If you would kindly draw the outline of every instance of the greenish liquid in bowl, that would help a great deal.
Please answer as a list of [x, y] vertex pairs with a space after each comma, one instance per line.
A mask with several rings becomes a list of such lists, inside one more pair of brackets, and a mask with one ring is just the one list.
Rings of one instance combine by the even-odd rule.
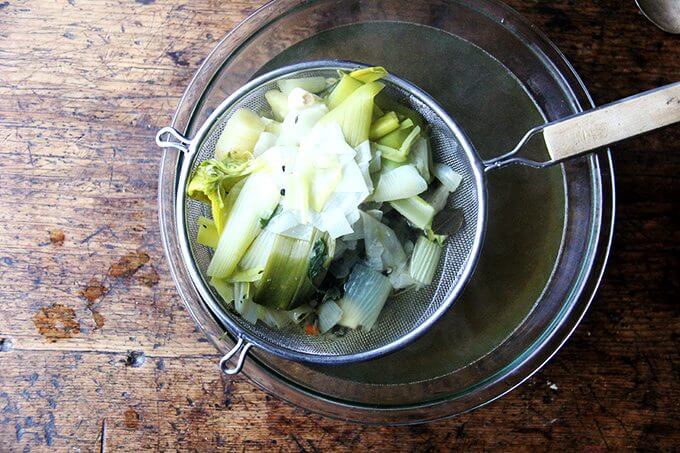
[[[559, 251], [564, 223], [565, 202], [563, 176], [560, 167], [544, 170], [514, 166], [492, 172], [488, 179], [489, 203], [487, 235], [476, 271], [462, 296], [436, 326], [423, 337], [402, 351], [370, 362], [341, 366], [311, 366], [316, 370], [329, 375], [362, 383], [387, 385], [430, 380], [466, 367], [488, 354], [505, 340], [528, 316], [548, 281]], [[381, 22], [345, 26], [321, 33], [287, 49], [263, 68], [262, 72], [293, 63], [318, 59], [347, 59], [384, 67], [427, 91], [446, 109], [467, 135], [483, 158], [490, 158], [510, 150], [529, 129], [545, 121], [536, 105], [517, 79], [499, 62], [481, 49], [455, 36], [434, 28], [401, 23]]]

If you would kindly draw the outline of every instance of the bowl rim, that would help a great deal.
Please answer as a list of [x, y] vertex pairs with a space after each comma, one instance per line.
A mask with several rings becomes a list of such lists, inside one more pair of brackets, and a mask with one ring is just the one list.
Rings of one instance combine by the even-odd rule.
[[[243, 372], [260, 388], [296, 405], [330, 417], [369, 424], [394, 425], [427, 422], [464, 413], [494, 401], [520, 385], [538, 371], [561, 348], [577, 327], [591, 303], [602, 278], [611, 247], [615, 215], [615, 186], [613, 162], [608, 149], [593, 155], [596, 170], [601, 177], [601, 215], [600, 230], [591, 265], [568, 313], [563, 316], [547, 337], [536, 340], [540, 345], [518, 365], [514, 363], [490, 377], [482, 387], [484, 395], [480, 398], [471, 398], [461, 406], [461, 399], [456, 398], [422, 404], [382, 408], [335, 400], [300, 387], [256, 360], [250, 360]], [[459, 3], [502, 24], [525, 42], [532, 42], [554, 67], [556, 75], [561, 77], [576, 110], [595, 106], [583, 82], [565, 56], [546, 36], [515, 10], [497, 0], [458, 0]], [[255, 11], [223, 38], [211, 51], [195, 74], [180, 100], [172, 122], [174, 128], [179, 122], [181, 108], [189, 97], [194, 85], [203, 79], [212, 80], [226, 60], [207, 75], [201, 72], [208, 67], [212, 57], [222, 45], [244, 29], [247, 23], [279, 17], [272, 10], [274, 6], [285, 4], [299, 5], [305, 3], [301, 0], [272, 0]], [[170, 264], [170, 271], [184, 303], [197, 325], [205, 331], [203, 324], [211, 321], [212, 314], [196, 312], [186, 299], [181, 289], [169, 244], [168, 226], [163, 218], [161, 184], [166, 164], [166, 153], [172, 151], [164, 151], [159, 184], [159, 215], [164, 249]], [[228, 349], [233, 342], [223, 336], [207, 335], [219, 350]], [[188, 115], [184, 112], [187, 128], [200, 104], [196, 102]], [[197, 98], [202, 98], [210, 84], [206, 82]], [[564, 65], [562, 69], [557, 68], [558, 64]]]

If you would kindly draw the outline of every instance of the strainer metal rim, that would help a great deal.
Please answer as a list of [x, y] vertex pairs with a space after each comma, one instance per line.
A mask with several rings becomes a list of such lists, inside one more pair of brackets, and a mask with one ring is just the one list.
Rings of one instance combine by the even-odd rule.
[[246, 346], [242, 351], [242, 357], [252, 345], [288, 360], [326, 365], [345, 364], [373, 359], [401, 349], [421, 336], [450, 309], [469, 281], [478, 261], [485, 235], [487, 216], [487, 193], [485, 171], [486, 166], [465, 134], [451, 117], [432, 96], [406, 80], [391, 74], [384, 79], [405, 89], [435, 112], [453, 133], [468, 159], [474, 179], [478, 206], [474, 241], [457, 280], [439, 307], [420, 325], [398, 339], [377, 348], [357, 353], [334, 355], [305, 353], [282, 347], [244, 331], [215, 299], [212, 292], [197, 267], [192, 253], [185, 221], [186, 211], [185, 206], [187, 181], [197, 150], [219, 117], [233, 104], [255, 88], [285, 76], [290, 77], [301, 72], [313, 69], [341, 69], [348, 70], [370, 66], [366, 64], [344, 60], [317, 60], [283, 67], [257, 77], [246, 84], [227, 97], [210, 115], [191, 139], [180, 138], [182, 153], [175, 192], [175, 219], [179, 244], [184, 264], [199, 295], [216, 316], [239, 341], [244, 340]]

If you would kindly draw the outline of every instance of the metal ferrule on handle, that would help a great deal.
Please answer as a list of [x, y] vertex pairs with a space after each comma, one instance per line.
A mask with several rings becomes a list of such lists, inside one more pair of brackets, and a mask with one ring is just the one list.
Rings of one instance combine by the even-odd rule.
[[[247, 342], [242, 338], [239, 338], [234, 347], [222, 357], [219, 364], [221, 371], [228, 375], [234, 375], [239, 373], [243, 368], [248, 351], [253, 345], [253, 343]], [[229, 363], [231, 359], [240, 349], [240, 353], [236, 365], [229, 369]]]
[[[680, 122], [680, 81], [672, 84], [629, 97], [586, 112], [579, 113], [535, 128], [528, 132], [513, 150], [499, 157], [485, 161], [485, 171], [516, 163], [538, 168], [547, 167], [571, 158], [646, 132], [672, 124]], [[538, 162], [518, 155], [528, 141], [540, 132], [551, 160], [543, 162]]]

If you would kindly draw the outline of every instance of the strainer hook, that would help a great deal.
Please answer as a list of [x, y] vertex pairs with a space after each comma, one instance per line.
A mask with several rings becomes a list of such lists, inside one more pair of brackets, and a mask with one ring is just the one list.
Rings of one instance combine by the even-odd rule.
[[[184, 153], [189, 153], [189, 147], [192, 141], [185, 137], [175, 129], [172, 127], [165, 127], [160, 129], [156, 135], [156, 142], [159, 147], [164, 148], [171, 147], [179, 150]], [[170, 138], [174, 138], [174, 141], [169, 140], [165, 140], [164, 141], [162, 137], [166, 134], [170, 134]]]
[[[234, 347], [222, 357], [219, 364], [221, 371], [228, 375], [237, 375], [242, 369], [248, 352], [254, 343], [246, 342], [243, 338], [239, 338]], [[241, 351], [235, 366], [229, 369], [229, 361], [239, 350]]]

